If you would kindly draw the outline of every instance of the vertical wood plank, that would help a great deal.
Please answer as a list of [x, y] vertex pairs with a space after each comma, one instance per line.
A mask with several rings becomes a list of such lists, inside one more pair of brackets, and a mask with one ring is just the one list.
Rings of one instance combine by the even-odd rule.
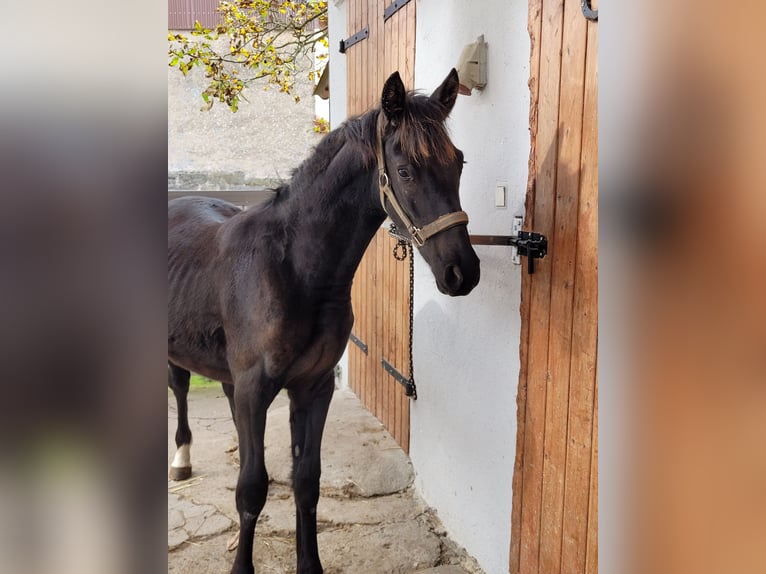
[[[361, 68], [362, 68], [360, 93], [361, 103], [359, 113], [367, 109], [368, 105], [369, 64], [368, 66], [370, 42], [369, 38], [358, 45], [361, 53]], [[358, 30], [360, 30], [366, 26], [369, 26], [368, 9], [370, 4], [369, 0], [362, 0], [361, 5], [361, 15]]]
[[397, 69], [398, 69], [405, 85], [406, 90], [412, 89], [411, 79], [409, 77], [406, 72], [407, 48], [408, 50], [407, 39], [407, 10], [408, 4], [397, 12], [397, 22], [399, 37], [398, 44], [399, 52]]
[[594, 391], [592, 442], [590, 479], [589, 492], [589, 503], [587, 533], [585, 567], [585, 574], [598, 574], [598, 364], [596, 364], [596, 371]]
[[[380, 364], [380, 357], [385, 356], [387, 351], [387, 343], [386, 334], [388, 326], [385, 320], [385, 298], [381, 288], [385, 289], [388, 280], [385, 270], [385, 260], [381, 257], [387, 243], [386, 238], [380, 238], [376, 253], [378, 269], [378, 280], [374, 294], [377, 317], [376, 338], [379, 344], [378, 356], [376, 354], [376, 364], [370, 367], [375, 369], [376, 377], [374, 395], [374, 400], [370, 410], [374, 414], [378, 415], [381, 411], [386, 376]], [[370, 30], [368, 64], [368, 75], [369, 79], [367, 108], [373, 107], [376, 99], [375, 95], [379, 91], [377, 78], [379, 73], [378, 61], [379, 57], [378, 52], [380, 45], [378, 15], [378, 0], [369, 0], [367, 24]]]
[[[354, 53], [351, 49], [347, 49], [345, 55], [347, 66], [347, 111], [349, 116], [355, 115], [355, 91], [356, 73]], [[355, 25], [355, 13], [357, 0], [349, 0], [347, 11], [347, 19], [346, 38], [348, 38], [354, 33], [352, 31]]]
[[[524, 469], [523, 460], [526, 426], [527, 393], [530, 313], [533, 275], [522, 273], [522, 284], [520, 309], [521, 321], [520, 344], [520, 368], [517, 401], [517, 424], [516, 453], [514, 467], [509, 568], [510, 574], [520, 574], [520, 549], [522, 509], [522, 495], [524, 479]], [[530, 99], [529, 121], [530, 145], [527, 188], [525, 202], [525, 219], [527, 229], [534, 229], [534, 218], [536, 171], [536, 147], [538, 127], [539, 74], [541, 49], [540, 43], [542, 16], [542, 0], [529, 0], [528, 21], [527, 25], [530, 38], [530, 77], [529, 81]]]
[[[361, 54], [361, 46], [358, 44], [353, 47], [355, 63], [355, 84], [354, 88], [355, 106], [354, 114], [360, 114], [362, 111], [362, 103], [361, 96], [363, 75], [365, 71], [362, 67]], [[362, 4], [367, 0], [357, 0], [355, 10], [355, 24], [353, 33], [358, 32], [362, 28], [361, 15]]]
[[[361, 274], [357, 268], [352, 286], [352, 306], [354, 314], [354, 332], [357, 337], [362, 338], [360, 327], [361, 319], [360, 301], [363, 295]], [[349, 359], [352, 363], [349, 375], [351, 388], [358, 397], [360, 393], [359, 385], [361, 377], [362, 361], [362, 353], [352, 345], [352, 352]], [[344, 54], [347, 66], [347, 91], [346, 100], [348, 115], [353, 115], [354, 106], [353, 101], [353, 88], [355, 80], [355, 72], [352, 52], [348, 49]], [[347, 11], [347, 18], [346, 39], [350, 36], [354, 23], [353, 13], [356, 0], [349, 0]]]
[[554, 231], [551, 243], [551, 284], [550, 317], [543, 466], [539, 571], [544, 573], [557, 574], [561, 571], [564, 495], [566, 479], [567, 434], [569, 407], [573, 317], [573, 289], [577, 243], [578, 215], [586, 34], [586, 21], [583, 17], [579, 3], [571, 0], [565, 3], [562, 37], [556, 177], [556, 191], [554, 209]]
[[[524, 479], [522, 489], [522, 507], [520, 561], [523, 572], [539, 572], [543, 460], [544, 452], [544, 428], [548, 373], [548, 343], [550, 331], [551, 259], [542, 259], [534, 274], [531, 298], [527, 385], [526, 430], [524, 440]], [[538, 133], [536, 147], [536, 183], [534, 212], [535, 230], [548, 236], [550, 242], [555, 240], [554, 217], [557, 154], [560, 57], [562, 34], [563, 0], [545, 0], [542, 9], [541, 44], [540, 77], [538, 118]]]
[[[380, 292], [380, 296], [383, 301], [383, 324], [384, 326], [382, 335], [383, 341], [383, 356], [387, 357], [390, 356], [391, 344], [391, 336], [393, 331], [391, 327], [391, 311], [392, 307], [389, 301], [390, 286], [391, 282], [390, 276], [391, 268], [391, 261], [390, 250], [392, 246], [392, 241], [390, 237], [386, 241], [386, 248], [388, 251], [383, 253], [383, 264], [384, 282]], [[385, 401], [386, 376], [382, 376], [381, 380], [376, 411], [379, 413], [383, 412]]]
[[598, 203], [597, 166], [593, 160], [598, 155], [597, 128], [597, 24], [587, 25], [587, 48], [583, 49], [583, 59], [586, 63], [585, 77], [580, 168], [581, 172], [574, 302], [568, 432], [562, 554], [562, 572], [580, 572], [585, 571], [591, 486], [596, 484], [597, 476], [592, 475], [592, 464], [597, 342], [598, 282], [597, 207]]
[[374, 307], [376, 294], [375, 289], [375, 282], [374, 255], [377, 245], [377, 235], [372, 238], [364, 257], [365, 265], [365, 275], [368, 287], [366, 291], [365, 306], [366, 327], [368, 340], [369, 352], [367, 359], [368, 364], [365, 375], [365, 384], [363, 400], [363, 404], [369, 409], [370, 403], [371, 390], [374, 384], [376, 371], [374, 363], [378, 350], [378, 346], [376, 340], [375, 323], [375, 311]]
[[[390, 309], [389, 316], [391, 332], [389, 338], [390, 343], [387, 358], [390, 362], [395, 359], [399, 336], [397, 321], [399, 310], [396, 303], [398, 285], [397, 280], [397, 271], [400, 263], [391, 257], [390, 260], [389, 286], [388, 304]], [[393, 383], [389, 376], [386, 380], [386, 395], [385, 410], [387, 418], [389, 412], [394, 412], [395, 408], [392, 401]], [[392, 243], [396, 242], [392, 240]]]
[[[394, 278], [394, 293], [395, 319], [397, 343], [393, 355], [389, 360], [398, 368], [401, 369], [402, 341], [404, 337], [405, 329], [401, 310], [404, 303], [402, 296], [401, 286], [402, 272], [402, 262], [397, 262]], [[389, 429], [392, 434], [398, 434], [397, 416], [400, 411], [400, 406], [398, 390], [398, 383], [389, 377], [389, 392], [390, 410], [389, 417], [390, 425]]]
[[378, 244], [376, 252], [376, 258], [377, 276], [374, 301], [376, 306], [376, 338], [378, 345], [378, 351], [376, 357], [378, 357], [378, 363], [375, 368], [376, 376], [375, 387], [373, 391], [373, 400], [371, 406], [371, 413], [379, 412], [378, 407], [378, 397], [382, 392], [382, 388], [385, 375], [379, 362], [379, 358], [385, 355], [385, 346], [384, 301], [381, 285], [385, 285], [386, 277], [384, 271], [384, 255], [387, 243], [386, 238], [380, 231], [379, 234]]
[[381, 64], [378, 91], [379, 89], [378, 98], [379, 101], [381, 88], [388, 74], [386, 52], [388, 44], [387, 30], [387, 26], [385, 22], [383, 22], [383, 15], [386, 4], [386, 0], [378, 0], [378, 11], [377, 18], [379, 23], [381, 43], [380, 47], [381, 51], [380, 58], [380, 66]]
[[[364, 340], [361, 330], [361, 302], [363, 298], [363, 279], [358, 268], [352, 286], [352, 306], [354, 314], [354, 324], [353, 329], [356, 336]], [[349, 361], [349, 384], [356, 395], [360, 396], [360, 383], [362, 375], [362, 351], [353, 344], [350, 346]], [[351, 50], [346, 50], [345, 55], [347, 66], [347, 86], [346, 103], [349, 116], [354, 114], [354, 98], [355, 72], [354, 57]], [[356, 0], [349, 0], [347, 11], [346, 39], [350, 36], [354, 23], [354, 15]]]
[[384, 54], [383, 71], [383, 82], [390, 75], [391, 57], [391, 29], [388, 22], [382, 22], [384, 43], [383, 50]]
[[[363, 291], [361, 303], [362, 329], [365, 342], [368, 346], [368, 354], [364, 356], [360, 384], [360, 400], [365, 404], [369, 382], [370, 340], [371, 331], [369, 327], [369, 304], [370, 290], [369, 271], [367, 257], [364, 255], [359, 269], [363, 283]], [[363, 44], [357, 44], [350, 49], [354, 54], [354, 103], [354, 115], [361, 113], [362, 102], [361, 98], [363, 74], [362, 59]], [[367, 0], [355, 0], [353, 34], [362, 29], [362, 6]]]
[[416, 44], [415, 40], [416, 28], [416, 2], [410, 2], [405, 6], [406, 14], [406, 43], [404, 69], [404, 74], [408, 79], [409, 85], [413, 90], [416, 86], [415, 81], [415, 54]]

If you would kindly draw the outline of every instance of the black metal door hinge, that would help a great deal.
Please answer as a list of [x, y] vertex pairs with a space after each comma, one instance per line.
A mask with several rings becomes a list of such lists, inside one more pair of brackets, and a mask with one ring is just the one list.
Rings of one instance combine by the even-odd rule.
[[384, 358], [381, 358], [381, 363], [385, 371], [404, 387], [406, 396], [410, 397], [417, 398], [414, 384], [412, 380], [407, 378], [403, 375]]
[[363, 29], [345, 40], [340, 40], [339, 52], [342, 54], [345, 54], [347, 49], [353, 45], [369, 37], [369, 29], [366, 25]]
[[368, 354], [368, 346], [360, 339], [352, 333], [349, 336], [349, 340], [362, 350], [365, 354]]
[[411, 0], [396, 0], [384, 9], [384, 22], [393, 16], [396, 12], [407, 4]]

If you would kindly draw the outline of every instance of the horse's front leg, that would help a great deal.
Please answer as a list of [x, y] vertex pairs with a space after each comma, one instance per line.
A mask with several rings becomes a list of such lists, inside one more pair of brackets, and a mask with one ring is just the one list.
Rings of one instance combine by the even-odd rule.
[[170, 468], [169, 479], [176, 481], [186, 480], [191, 477], [192, 470], [190, 456], [190, 450], [192, 435], [188, 422], [188, 393], [190, 385], [190, 371], [168, 362], [169, 369], [168, 376], [168, 384], [175, 396], [177, 407], [177, 429], [175, 434], [176, 452]]
[[281, 388], [278, 383], [263, 376], [259, 368], [255, 368], [236, 380], [234, 388], [234, 401], [236, 413], [236, 427], [239, 439], [240, 461], [240, 469], [236, 492], [236, 505], [240, 519], [239, 543], [231, 574], [254, 574], [254, 569], [252, 559], [255, 527], [259, 515], [265, 504], [268, 491], [268, 477], [264, 460], [264, 437], [267, 410]]
[[320, 453], [322, 436], [327, 414], [334, 389], [334, 377], [331, 371], [307, 392], [300, 389], [290, 392], [291, 406], [290, 418], [292, 441], [293, 475], [293, 486], [296, 505], [296, 534], [297, 574], [321, 574], [323, 570], [319, 557], [317, 541], [317, 506], [319, 495], [319, 482], [321, 471]]

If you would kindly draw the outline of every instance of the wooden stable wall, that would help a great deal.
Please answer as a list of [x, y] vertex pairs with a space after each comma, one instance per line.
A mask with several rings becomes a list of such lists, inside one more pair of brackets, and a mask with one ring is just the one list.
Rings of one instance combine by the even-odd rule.
[[217, 10], [221, 0], [168, 0], [168, 30], [193, 30], [196, 21], [199, 21], [203, 28], [213, 28], [219, 24], [221, 20], [220, 15]]
[[[370, 411], [377, 416], [405, 451], [409, 451], [409, 401], [399, 383], [383, 370], [380, 359], [384, 358], [405, 376], [409, 376], [408, 352], [409, 330], [409, 260], [400, 262], [393, 259], [392, 250], [395, 242], [382, 228], [372, 241], [356, 273], [352, 291], [355, 319], [352, 334], [368, 346], [366, 353], [354, 343], [349, 345], [349, 379], [351, 387]], [[411, 90], [414, 86], [415, 27], [415, 1], [411, 1], [384, 22], [384, 10], [392, 0], [349, 0], [347, 10], [347, 38], [365, 28], [369, 27], [369, 37], [347, 49], [347, 112], [351, 117], [379, 104], [383, 83], [390, 74], [398, 70], [406, 87]]]
[[597, 158], [597, 79], [598, 23], [585, 20], [579, 0], [529, 0], [529, 30], [531, 39], [530, 122], [532, 141], [525, 227], [547, 235], [549, 240], [548, 257], [537, 266], [534, 275], [523, 274], [521, 362], [518, 401], [517, 455], [514, 475], [510, 570], [513, 574], [569, 574], [597, 572]]

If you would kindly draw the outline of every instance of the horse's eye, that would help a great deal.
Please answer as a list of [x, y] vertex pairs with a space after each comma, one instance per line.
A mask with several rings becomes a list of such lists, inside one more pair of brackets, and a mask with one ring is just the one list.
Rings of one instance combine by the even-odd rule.
[[411, 179], [411, 177], [409, 171], [405, 168], [399, 168], [397, 171], [398, 175], [403, 179], [407, 180]]

